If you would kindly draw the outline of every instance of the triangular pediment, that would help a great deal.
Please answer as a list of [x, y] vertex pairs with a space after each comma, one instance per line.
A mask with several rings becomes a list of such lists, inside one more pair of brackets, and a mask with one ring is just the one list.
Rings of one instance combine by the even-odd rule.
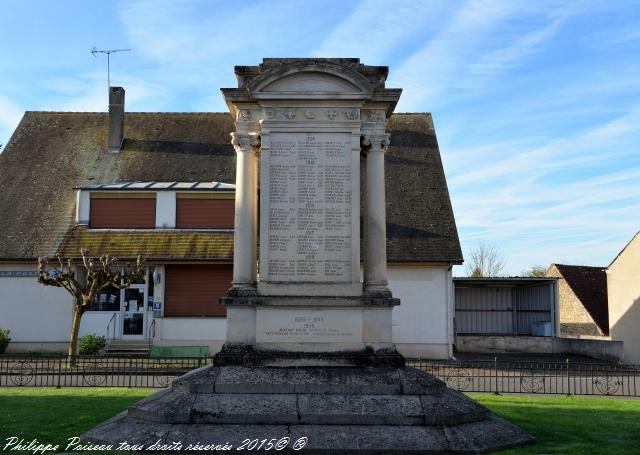
[[357, 93], [362, 91], [358, 87], [346, 79], [330, 74], [318, 72], [302, 72], [288, 75], [275, 80], [263, 87], [259, 92], [271, 92], [269, 93], [282, 92], [315, 93], [323, 92], [324, 93]]

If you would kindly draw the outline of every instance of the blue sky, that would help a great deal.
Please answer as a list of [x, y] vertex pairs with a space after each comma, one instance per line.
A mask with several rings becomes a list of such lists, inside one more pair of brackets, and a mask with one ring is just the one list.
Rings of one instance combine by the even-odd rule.
[[640, 227], [640, 9], [637, 1], [581, 1], [565, 2], [493, 0], [447, 1], [239, 1], [30, 1], [2, 0], [3, 38], [0, 42], [0, 142], [6, 143], [25, 110], [106, 111], [106, 60], [90, 55], [90, 48], [131, 48], [133, 52], [118, 54], [112, 59], [112, 84], [127, 88], [127, 111], [225, 111], [219, 88], [234, 86], [233, 66], [257, 64], [264, 57], [306, 56], [359, 57], [366, 64], [390, 66], [388, 86], [404, 88], [398, 112], [432, 111], [464, 253], [481, 242], [495, 244], [505, 257], [508, 273], [517, 274], [534, 264], [565, 263], [606, 266]]

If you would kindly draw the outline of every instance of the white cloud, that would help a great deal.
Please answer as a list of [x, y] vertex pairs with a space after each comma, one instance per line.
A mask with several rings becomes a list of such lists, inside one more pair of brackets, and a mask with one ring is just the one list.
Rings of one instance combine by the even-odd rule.
[[390, 80], [393, 84], [405, 88], [405, 93], [400, 102], [400, 110], [424, 110], [425, 106], [445, 97], [455, 97], [467, 94], [485, 85], [497, 75], [505, 72], [539, 50], [556, 32], [569, 13], [547, 5], [498, 0], [471, 0], [460, 7], [442, 29], [419, 50], [402, 62], [391, 75]]
[[603, 265], [632, 234], [640, 230], [640, 156], [636, 139], [640, 131], [640, 106], [604, 124], [594, 124], [584, 132], [553, 139], [539, 147], [528, 149], [521, 143], [513, 154], [499, 159], [489, 153], [493, 150], [509, 149], [510, 143], [480, 144], [474, 158], [473, 147], [454, 152], [453, 161], [464, 160], [464, 164], [454, 165], [448, 179], [458, 226], [464, 248], [469, 250], [477, 241], [492, 241], [498, 244], [508, 258], [509, 273], [518, 273], [532, 265], [562, 262]]
[[390, 3], [384, 0], [364, 0], [359, 3], [353, 12], [334, 28], [331, 32], [311, 54], [318, 57], [359, 57], [364, 64], [387, 64], [387, 59], [408, 43], [415, 41], [417, 37], [434, 31], [439, 26], [447, 1], [436, 1], [424, 2], [412, 0], [400, 0]]

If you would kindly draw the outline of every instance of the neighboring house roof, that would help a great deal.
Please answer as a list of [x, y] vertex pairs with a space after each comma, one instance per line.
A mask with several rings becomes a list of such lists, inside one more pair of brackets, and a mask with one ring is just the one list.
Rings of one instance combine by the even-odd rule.
[[[106, 153], [108, 113], [31, 112], [26, 113], [0, 157], [0, 246], [0, 260], [32, 259], [42, 255], [53, 255], [60, 250], [63, 240], [74, 226], [75, 187], [83, 185], [137, 181], [146, 182], [195, 182], [216, 181], [232, 184], [235, 180], [235, 154], [230, 142], [230, 134], [235, 128], [229, 113], [125, 113], [124, 141], [121, 153]], [[430, 114], [394, 114], [389, 121], [388, 128], [391, 134], [391, 145], [386, 155], [386, 167], [388, 260], [396, 262], [462, 262], [462, 255], [441, 159]]]
[[579, 266], [575, 265], [552, 264], [558, 271], [572, 290], [596, 324], [604, 334], [609, 334], [609, 323], [607, 289], [606, 268], [602, 267]]
[[233, 258], [233, 231], [226, 232], [177, 230], [142, 230], [138, 231], [118, 230], [92, 230], [82, 226], [78, 226], [70, 230], [62, 241], [56, 252], [62, 257], [68, 258], [75, 258], [80, 257], [80, 248], [87, 248], [91, 253], [98, 252], [107, 252], [114, 257], [129, 258], [140, 255], [147, 260], [155, 261], [162, 260], [176, 261], [187, 260], [205, 260], [231, 262]]

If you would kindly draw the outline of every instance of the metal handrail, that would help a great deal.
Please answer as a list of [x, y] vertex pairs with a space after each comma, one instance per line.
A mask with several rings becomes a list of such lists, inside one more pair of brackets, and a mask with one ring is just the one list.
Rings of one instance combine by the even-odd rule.
[[155, 337], [156, 321], [155, 317], [151, 323], [149, 327], [148, 336], [148, 342], [149, 350], [150, 350], [152, 345], [152, 341]]
[[[107, 340], [111, 340], [115, 339], [116, 335], [116, 325], [114, 321], [116, 317], [117, 313], [115, 312], [114, 312], [111, 317], [108, 323], [106, 328], [107, 336]], [[110, 329], [112, 322], [114, 322], [113, 327], [113, 337], [110, 337]]]

